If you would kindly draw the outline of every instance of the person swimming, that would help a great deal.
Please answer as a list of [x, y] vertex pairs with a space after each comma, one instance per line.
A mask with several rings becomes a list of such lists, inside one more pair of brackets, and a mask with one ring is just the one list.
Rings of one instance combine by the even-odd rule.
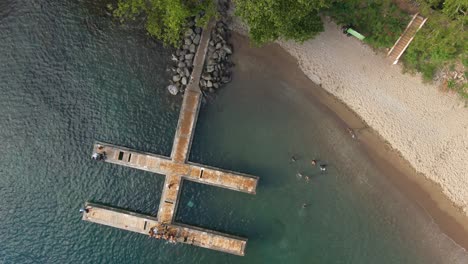
[[326, 171], [327, 167], [327, 165], [325, 164], [321, 164], [320, 167], [321, 172], [322, 171]]
[[297, 160], [296, 156], [293, 155], [291, 158], [292, 163], [293, 162], [296, 162]]

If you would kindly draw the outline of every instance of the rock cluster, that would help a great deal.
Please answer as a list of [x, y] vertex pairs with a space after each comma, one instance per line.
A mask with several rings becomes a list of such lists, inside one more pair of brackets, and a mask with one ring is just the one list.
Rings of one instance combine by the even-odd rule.
[[183, 93], [186, 87], [190, 80], [191, 73], [193, 69], [193, 61], [201, 38], [202, 28], [195, 26], [195, 20], [191, 20], [188, 24], [188, 30], [184, 33], [184, 37], [181, 45], [175, 52], [175, 54], [172, 54], [172, 59], [174, 62], [174, 66], [169, 69], [172, 71], [172, 77], [167, 88], [171, 94], [176, 95], [180, 92]]
[[203, 91], [207, 91], [213, 93], [223, 85], [231, 81], [231, 68], [233, 65], [231, 58], [233, 51], [232, 45], [228, 42], [230, 34], [227, 24], [227, 11], [229, 6], [227, 1], [218, 1], [218, 11], [221, 15], [222, 19], [217, 21], [216, 25], [212, 30], [204, 67], [200, 80], [200, 87]]

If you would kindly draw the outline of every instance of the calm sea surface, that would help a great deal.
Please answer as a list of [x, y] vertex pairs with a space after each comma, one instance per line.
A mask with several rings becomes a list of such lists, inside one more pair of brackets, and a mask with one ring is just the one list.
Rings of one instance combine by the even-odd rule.
[[[330, 112], [303, 95], [295, 82], [281, 72], [281, 60], [267, 60], [264, 56], [241, 49], [236, 53], [235, 79], [217, 97], [202, 107], [189, 160], [261, 176], [256, 196], [193, 183], [184, 185], [177, 221], [247, 237], [249, 241], [245, 258], [194, 247], [169, 244], [140, 235], [82, 221], [78, 209], [88, 200], [153, 215], [157, 212], [164, 176], [91, 161], [90, 156], [94, 139], [165, 155], [170, 153], [182, 98], [169, 96], [166, 89], [167, 71], [171, 51], [150, 39], [140, 30], [115, 24], [89, 1], [43, 0], [0, 0], [0, 263], [359, 263], [468, 263], [465, 252], [443, 235], [425, 214], [390, 186]], [[313, 157], [330, 163], [329, 169], [325, 175], [308, 164]], [[297, 172], [310, 176], [310, 183], [296, 177]], [[292, 154], [301, 158], [295, 163], [289, 162]]]

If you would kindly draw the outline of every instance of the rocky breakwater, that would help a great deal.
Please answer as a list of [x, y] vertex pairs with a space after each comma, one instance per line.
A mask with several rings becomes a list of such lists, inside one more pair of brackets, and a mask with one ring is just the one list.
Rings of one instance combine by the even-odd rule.
[[169, 69], [172, 73], [172, 77], [169, 81], [169, 85], [167, 88], [171, 94], [176, 95], [179, 93], [183, 93], [190, 80], [191, 73], [193, 69], [193, 61], [201, 38], [202, 28], [195, 25], [195, 20], [189, 22], [187, 31], [184, 34], [182, 44], [172, 55], [172, 61], [174, 61], [174, 65]]
[[211, 38], [209, 44], [205, 63], [202, 75], [200, 81], [200, 88], [204, 91], [214, 93], [218, 89], [231, 81], [231, 69], [234, 65], [231, 60], [231, 56], [233, 52], [232, 45], [228, 43], [230, 33], [225, 18], [217, 22], [211, 33]]

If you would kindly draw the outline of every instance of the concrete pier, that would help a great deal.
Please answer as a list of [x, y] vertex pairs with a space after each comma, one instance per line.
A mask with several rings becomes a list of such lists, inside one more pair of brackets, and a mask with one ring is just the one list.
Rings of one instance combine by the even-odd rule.
[[170, 224], [166, 225], [158, 222], [155, 218], [136, 213], [102, 205], [90, 203], [86, 203], [85, 208], [88, 211], [83, 213], [82, 220], [105, 225], [125, 230], [139, 233], [151, 236], [155, 236], [155, 230], [162, 234], [160, 239], [164, 239], [162, 232], [173, 238], [172, 242], [177, 243], [182, 243], [216, 250], [232, 254], [240, 255], [244, 255], [245, 246], [248, 241], [244, 238], [222, 234], [214, 231], [178, 224]]
[[220, 233], [210, 230], [175, 223], [174, 219], [177, 209], [180, 194], [184, 180], [188, 180], [251, 194], [255, 194], [258, 181], [258, 177], [250, 175], [211, 167], [199, 164], [188, 162], [188, 158], [200, 107], [202, 94], [199, 88], [199, 82], [208, 46], [210, 32], [214, 22], [212, 20], [203, 32], [198, 49], [194, 59], [194, 68], [184, 96], [172, 150], [170, 158], [163, 156], [131, 149], [101, 142], [96, 142], [93, 148], [93, 158], [115, 164], [160, 174], [166, 175], [157, 217], [152, 217], [102, 205], [87, 203], [83, 215], [83, 220], [139, 233], [176, 243], [183, 243], [243, 256], [248, 239]]

